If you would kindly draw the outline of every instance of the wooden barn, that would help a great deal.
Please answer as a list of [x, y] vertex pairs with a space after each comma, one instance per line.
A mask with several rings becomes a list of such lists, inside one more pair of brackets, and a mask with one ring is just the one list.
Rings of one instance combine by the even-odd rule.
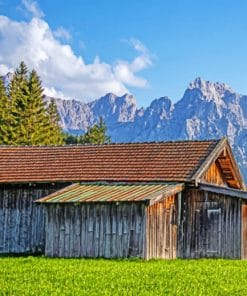
[[10, 253], [35, 252], [39, 250], [50, 257], [96, 257], [117, 258], [134, 256], [147, 259], [154, 258], [199, 258], [204, 257], [247, 258], [247, 191], [227, 139], [219, 140], [121, 144], [51, 147], [0, 147], [0, 174], [0, 253]]

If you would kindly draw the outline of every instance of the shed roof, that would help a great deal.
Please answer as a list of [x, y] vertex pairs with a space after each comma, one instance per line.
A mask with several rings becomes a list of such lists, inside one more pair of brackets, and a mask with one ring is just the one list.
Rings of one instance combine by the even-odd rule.
[[129, 184], [74, 184], [52, 194], [36, 201], [39, 203], [66, 203], [99, 202], [146, 202], [150, 204], [155, 203], [164, 198], [173, 194], [176, 194], [184, 189], [184, 183], [165, 183], [161, 184], [135, 184], [137, 185]]
[[203, 163], [213, 151], [219, 142], [218, 140], [209, 140], [205, 141], [187, 141], [165, 142], [139, 143], [94, 145], [40, 147], [36, 146], [26, 147], [0, 147], [0, 183], [42, 182], [85, 181], [121, 181], [125, 182], [154, 181], [190, 181], [193, 176], [198, 170]]

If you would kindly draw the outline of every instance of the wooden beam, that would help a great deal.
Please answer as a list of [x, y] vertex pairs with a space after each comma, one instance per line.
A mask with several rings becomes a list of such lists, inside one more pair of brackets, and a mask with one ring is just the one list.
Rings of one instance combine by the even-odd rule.
[[247, 199], [247, 191], [237, 189], [233, 189], [228, 187], [222, 187], [214, 185], [202, 183], [199, 184], [199, 189], [210, 192], [214, 192], [216, 193], [230, 196], [243, 199]]
[[170, 196], [178, 193], [184, 190], [185, 186], [185, 184], [183, 183], [179, 183], [181, 184], [169, 185], [169, 188], [164, 192], [160, 193], [156, 196], [150, 196], [148, 197], [146, 202], [148, 205], [152, 205], [159, 202], [165, 198], [169, 197]]

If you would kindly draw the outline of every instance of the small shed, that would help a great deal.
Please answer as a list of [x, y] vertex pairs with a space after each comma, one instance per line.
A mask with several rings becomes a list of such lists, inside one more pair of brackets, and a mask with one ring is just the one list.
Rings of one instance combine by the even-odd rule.
[[147, 259], [156, 257], [169, 259], [176, 258], [177, 240], [177, 218], [176, 205], [177, 195], [185, 188], [183, 183], [143, 184], [87, 184], [76, 184], [68, 187], [41, 200], [46, 207], [46, 234], [45, 255], [54, 257], [98, 257], [113, 258], [138, 257]]

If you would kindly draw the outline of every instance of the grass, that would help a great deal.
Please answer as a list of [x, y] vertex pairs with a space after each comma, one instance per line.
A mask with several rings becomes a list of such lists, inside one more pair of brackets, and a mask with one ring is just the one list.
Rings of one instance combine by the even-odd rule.
[[109, 260], [99, 259], [95, 260], [85, 259], [49, 259], [42, 257], [28, 257], [12, 258], [0, 258], [0, 295], [198, 295], [247, 295], [247, 262], [236, 260], [176, 260], [172, 261], [156, 260], [152, 260], [147, 262], [139, 260]]

